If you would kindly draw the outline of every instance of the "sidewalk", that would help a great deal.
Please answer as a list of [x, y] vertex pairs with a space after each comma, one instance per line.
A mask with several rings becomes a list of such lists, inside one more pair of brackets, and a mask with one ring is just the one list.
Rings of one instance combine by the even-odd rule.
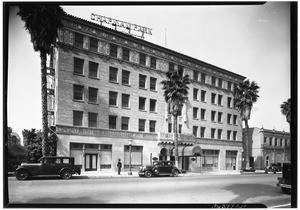
[[[80, 176], [80, 177], [85, 178], [111, 178], [116, 177], [114, 178], [123, 177], [129, 177], [127, 178], [134, 177], [138, 177], [138, 172], [133, 170], [132, 175], [128, 175], [128, 171], [122, 171], [120, 176], [119, 174], [118, 176], [117, 172], [113, 171], [98, 171], [100, 172], [94, 171], [90, 171], [88, 172], [82, 172]], [[253, 174], [265, 174], [265, 171], [263, 170], [257, 170], [254, 172], [232, 171], [225, 171], [205, 172], [188, 172], [180, 174], [178, 175], [183, 177], [190, 176], [194, 176], [213, 175], [234, 175]], [[72, 175], [75, 177], [79, 177], [79, 175]]]

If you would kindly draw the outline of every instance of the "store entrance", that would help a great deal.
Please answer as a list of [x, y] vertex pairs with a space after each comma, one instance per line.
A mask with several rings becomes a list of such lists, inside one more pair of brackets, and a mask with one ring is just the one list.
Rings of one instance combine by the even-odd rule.
[[96, 171], [97, 169], [97, 154], [85, 154], [85, 171]]

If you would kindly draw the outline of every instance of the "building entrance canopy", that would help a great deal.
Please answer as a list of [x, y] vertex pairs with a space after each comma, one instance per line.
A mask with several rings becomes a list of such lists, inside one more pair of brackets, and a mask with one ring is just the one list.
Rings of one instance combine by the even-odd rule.
[[185, 146], [187, 147], [179, 146], [178, 149], [178, 156], [190, 156], [188, 157], [192, 156], [194, 157], [197, 156], [201, 156], [202, 154], [202, 149], [199, 145], [195, 145], [193, 146]]

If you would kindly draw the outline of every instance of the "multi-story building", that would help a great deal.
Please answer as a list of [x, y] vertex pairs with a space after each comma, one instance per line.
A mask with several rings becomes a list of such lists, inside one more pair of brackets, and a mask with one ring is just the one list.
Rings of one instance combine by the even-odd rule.
[[131, 165], [134, 169], [142, 165], [152, 163], [153, 158], [174, 160], [174, 136], [171, 116], [168, 112], [167, 105], [164, 99], [161, 81], [165, 80], [167, 71], [177, 71], [182, 75], [188, 74], [192, 81], [189, 87], [189, 101], [185, 105], [178, 120], [179, 141], [179, 167], [186, 170], [198, 171], [213, 170], [241, 170], [242, 126], [238, 113], [233, 107], [233, 94], [234, 86], [245, 79], [245, 77], [185, 55], [118, 31], [66, 14], [63, 19], [63, 27], [59, 32], [58, 45], [55, 49], [52, 58], [53, 68], [49, 68], [49, 89], [49, 102], [50, 124], [54, 126], [59, 139], [57, 146], [57, 155], [67, 155], [74, 156], [77, 164], [81, 165], [83, 170], [116, 170], [117, 160], [120, 158], [125, 170], [129, 170], [129, 148], [131, 148]]
[[291, 161], [290, 135], [290, 133], [282, 131], [279, 131], [253, 127], [254, 128], [249, 128], [249, 160], [250, 164], [249, 165], [255, 169], [264, 169], [269, 166], [273, 163], [280, 163], [282, 166], [282, 163], [290, 163]]

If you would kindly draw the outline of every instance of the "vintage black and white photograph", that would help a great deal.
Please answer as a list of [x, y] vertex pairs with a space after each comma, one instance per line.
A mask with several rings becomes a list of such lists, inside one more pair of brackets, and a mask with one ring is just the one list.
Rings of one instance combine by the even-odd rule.
[[59, 5], [48, 2], [31, 3], [4, 2], [4, 53], [4, 113], [4, 207], [135, 207], [226, 208], [296, 208], [297, 176], [297, 137], [292, 133], [297, 117], [292, 115], [293, 83], [297, 75], [293, 71], [293, 39], [296, 33], [294, 27], [297, 2], [269, 1], [265, 2], [119, 2], [115, 4], [111, 2], [63, 2]]

